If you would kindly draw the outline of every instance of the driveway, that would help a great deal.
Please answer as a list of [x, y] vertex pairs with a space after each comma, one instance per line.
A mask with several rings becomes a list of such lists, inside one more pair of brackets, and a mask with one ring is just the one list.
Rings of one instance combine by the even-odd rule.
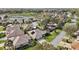
[[62, 41], [64, 36], [65, 36], [66, 32], [62, 31], [63, 32], [60, 32], [58, 36], [57, 35], [55, 39], [52, 39], [54, 40], [50, 43], [55, 47], [60, 43], [58, 42]]

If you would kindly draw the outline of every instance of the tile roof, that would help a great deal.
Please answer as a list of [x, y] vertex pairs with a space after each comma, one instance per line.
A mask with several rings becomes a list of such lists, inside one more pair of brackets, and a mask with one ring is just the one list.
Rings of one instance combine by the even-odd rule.
[[77, 41], [74, 41], [71, 45], [71, 47], [75, 50], [79, 50], [79, 41], [75, 40]]

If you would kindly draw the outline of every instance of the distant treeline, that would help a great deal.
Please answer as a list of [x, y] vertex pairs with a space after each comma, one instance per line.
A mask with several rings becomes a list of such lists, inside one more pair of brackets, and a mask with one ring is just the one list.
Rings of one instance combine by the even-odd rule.
[[64, 9], [60, 8], [0, 8], [0, 13], [16, 13], [29, 12], [39, 12], [37, 13], [45, 11], [49, 12], [48, 11], [50, 12], [57, 11], [67, 11], [69, 9], [62, 8]]
[[0, 14], [7, 13], [16, 13], [29, 12], [37, 12], [37, 13], [45, 11], [46, 12], [64, 12], [69, 11], [74, 13], [78, 13], [79, 11], [79, 9], [77, 8], [0, 8]]

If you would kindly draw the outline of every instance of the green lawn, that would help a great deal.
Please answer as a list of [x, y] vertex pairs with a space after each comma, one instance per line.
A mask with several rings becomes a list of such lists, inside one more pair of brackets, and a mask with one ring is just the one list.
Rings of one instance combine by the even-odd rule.
[[0, 31], [4, 31], [4, 27], [2, 26], [0, 26]]
[[0, 47], [0, 50], [4, 50], [4, 48], [2, 47]]
[[57, 33], [55, 31], [51, 32], [52, 33], [44, 38], [49, 42], [50, 42], [62, 31], [58, 29], [57, 30], [56, 29]]
[[0, 38], [2, 38], [6, 36], [4, 33], [0, 33]]
[[6, 42], [6, 40], [0, 40], [0, 44]]

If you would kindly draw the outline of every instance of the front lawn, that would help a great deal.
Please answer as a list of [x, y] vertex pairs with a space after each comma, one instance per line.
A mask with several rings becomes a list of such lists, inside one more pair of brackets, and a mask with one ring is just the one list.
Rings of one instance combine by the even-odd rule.
[[62, 31], [58, 29], [57, 28], [56, 32], [54, 31], [49, 34], [51, 35], [46, 36], [45, 39], [49, 42], [50, 42]]
[[2, 38], [6, 36], [4, 33], [0, 33], [0, 38]]
[[4, 31], [4, 27], [2, 26], [0, 26], [0, 31]]
[[0, 47], [0, 50], [4, 50], [4, 48], [2, 47]]
[[6, 40], [0, 40], [0, 44], [6, 42]]

